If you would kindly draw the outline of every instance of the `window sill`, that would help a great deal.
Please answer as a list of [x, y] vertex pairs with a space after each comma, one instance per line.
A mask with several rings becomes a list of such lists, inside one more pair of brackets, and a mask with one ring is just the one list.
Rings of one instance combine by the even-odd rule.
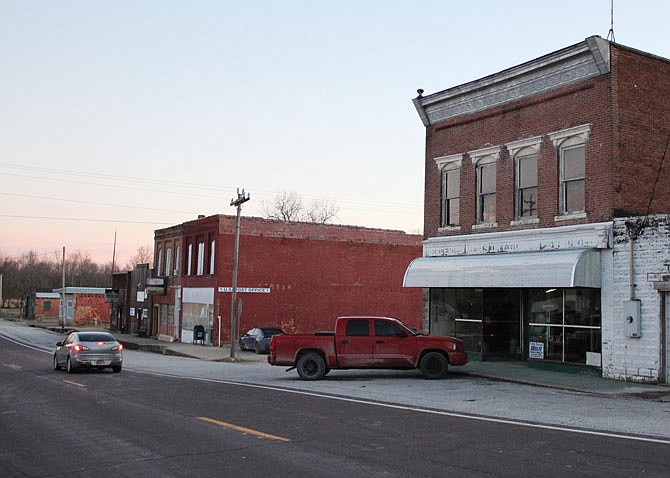
[[498, 223], [496, 222], [488, 222], [484, 223], [481, 223], [472, 225], [472, 230], [489, 229], [498, 227]]
[[534, 218], [530, 218], [515, 220], [510, 222], [510, 226], [529, 225], [538, 224], [539, 222], [539, 218], [535, 217]]
[[438, 232], [452, 232], [456, 231], [460, 232], [461, 230], [461, 226], [459, 225], [457, 226], [443, 226], [438, 228]]
[[557, 216], [554, 217], [554, 222], [558, 222], [577, 219], [583, 219], [587, 217], [586, 212], [577, 212], [573, 213], [568, 213]]

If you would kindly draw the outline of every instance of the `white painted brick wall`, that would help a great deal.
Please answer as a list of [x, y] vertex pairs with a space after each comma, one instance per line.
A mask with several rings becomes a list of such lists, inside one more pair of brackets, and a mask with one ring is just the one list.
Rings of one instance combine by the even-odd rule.
[[[653, 288], [653, 282], [648, 279], [648, 273], [667, 274], [670, 267], [670, 215], [649, 216], [645, 222], [643, 218], [617, 219], [613, 221], [613, 248], [602, 252], [602, 338], [603, 342], [602, 357], [602, 373], [604, 377], [642, 383], [656, 383], [659, 379], [661, 344], [661, 330], [662, 294]], [[633, 272], [634, 298], [641, 301], [641, 338], [626, 338], [623, 308], [624, 302], [630, 299], [629, 244], [626, 224], [627, 220], [642, 227], [634, 243]]]

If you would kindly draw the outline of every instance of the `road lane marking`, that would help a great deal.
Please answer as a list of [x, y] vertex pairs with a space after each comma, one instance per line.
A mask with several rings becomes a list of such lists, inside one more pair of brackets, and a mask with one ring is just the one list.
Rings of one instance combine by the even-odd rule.
[[5, 367], [11, 368], [17, 370], [22, 370], [22, 367], [20, 365], [14, 364], [4, 364]]
[[86, 385], [71, 381], [67, 380], [64, 380], [64, 384], [65, 383], [73, 385], [84, 388], [86, 387]]
[[206, 417], [197, 417], [199, 420], [211, 423], [219, 426], [237, 431], [254, 436], [262, 438], [280, 441], [289, 442], [290, 439], [269, 434], [255, 430], [224, 422]]
[[[471, 414], [436, 410], [368, 400], [329, 395], [320, 393], [296, 390], [292, 389], [225, 380], [196, 377], [187, 377], [180, 375], [143, 370], [139, 368], [126, 367], [127, 370], [143, 374], [206, 382], [227, 384], [259, 389], [263, 389], [310, 396], [377, 406], [453, 417], [488, 422], [507, 424], [525, 427], [560, 431], [564, 432], [607, 437], [619, 439], [666, 444], [670, 444], [670, 438], [656, 438], [645, 436], [621, 433], [607, 432], [554, 425], [545, 425], [533, 422], [484, 416]], [[17, 341], [1, 333], [1, 337], [17, 344], [37, 351], [51, 354], [52, 352]]]
[[514, 425], [522, 427], [533, 428], [604, 437], [653, 443], [670, 444], [670, 439], [628, 434], [567, 427], [558, 425], [546, 425], [534, 422], [477, 415], [458, 412], [454, 412], [383, 402], [378, 402], [370, 400], [330, 395], [321, 393], [297, 390], [265, 385], [252, 384], [226, 380], [197, 377], [187, 377], [138, 369], [132, 369], [137, 373], [214, 383], [219, 383], [259, 389], [263, 389], [282, 392], [328, 399], [402, 410], [437, 415], [495, 423]]

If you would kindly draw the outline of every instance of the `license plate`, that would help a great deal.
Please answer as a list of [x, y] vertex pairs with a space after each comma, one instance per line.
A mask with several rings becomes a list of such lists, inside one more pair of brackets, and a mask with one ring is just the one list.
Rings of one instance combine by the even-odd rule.
[[96, 360], [95, 362], [94, 360], [94, 365], [102, 366], [106, 366], [111, 364], [111, 361], [109, 360]]

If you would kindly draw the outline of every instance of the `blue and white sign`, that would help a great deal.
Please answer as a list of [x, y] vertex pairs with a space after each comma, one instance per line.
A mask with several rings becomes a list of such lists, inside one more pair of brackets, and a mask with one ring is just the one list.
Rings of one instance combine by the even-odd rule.
[[529, 359], [544, 359], [544, 342], [529, 342]]

